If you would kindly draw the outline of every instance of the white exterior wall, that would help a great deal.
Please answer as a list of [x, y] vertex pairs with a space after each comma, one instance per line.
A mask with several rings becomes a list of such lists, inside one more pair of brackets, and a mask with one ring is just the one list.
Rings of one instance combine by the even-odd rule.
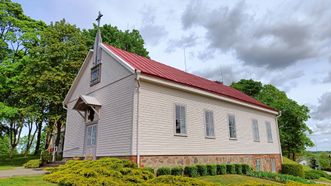
[[[139, 155], [197, 155], [202, 154], [206, 155], [211, 154], [281, 154], [280, 149], [277, 128], [275, 122], [275, 115], [269, 114], [264, 112], [202, 96], [177, 90], [146, 82], [141, 82], [139, 101]], [[175, 118], [175, 103], [181, 104], [186, 106], [186, 119], [187, 137], [174, 136]], [[213, 111], [214, 115], [215, 139], [209, 139], [205, 138], [204, 109]], [[236, 121], [237, 140], [229, 140], [228, 114], [234, 114]], [[260, 142], [254, 142], [252, 128], [252, 119], [258, 119], [260, 138]], [[273, 143], [268, 143], [265, 121], [270, 121], [272, 128]]]
[[90, 70], [93, 65], [93, 57], [91, 58], [87, 67], [82, 73], [83, 73], [69, 100], [67, 112], [67, 117], [64, 150], [64, 157], [83, 156], [84, 154], [84, 146], [85, 122], [78, 112], [72, 109], [72, 108], [80, 95], [87, 95], [96, 97], [101, 104], [100, 119], [98, 122], [97, 133], [97, 143], [96, 156], [119, 155], [128, 155], [131, 153], [132, 141], [132, 133], [133, 99], [135, 84], [134, 75], [103, 51], [102, 55], [101, 82], [91, 87], [90, 86]]

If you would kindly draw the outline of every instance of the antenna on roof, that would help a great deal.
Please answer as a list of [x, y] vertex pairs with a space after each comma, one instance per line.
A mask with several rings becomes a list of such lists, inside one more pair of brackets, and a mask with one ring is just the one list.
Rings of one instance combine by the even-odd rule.
[[185, 72], [187, 72], [186, 58], [186, 54], [185, 47], [184, 48], [184, 60]]
[[220, 74], [221, 76], [220, 81], [223, 85], [224, 82], [222, 69], [222, 65], [220, 65]]

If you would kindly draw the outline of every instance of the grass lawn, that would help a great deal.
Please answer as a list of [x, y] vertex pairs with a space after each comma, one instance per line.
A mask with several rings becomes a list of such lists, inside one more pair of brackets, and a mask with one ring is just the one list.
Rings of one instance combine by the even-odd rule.
[[0, 156], [0, 171], [3, 170], [10, 170], [15, 168], [16, 167], [20, 167], [28, 161], [32, 159], [39, 159], [39, 154], [38, 156], [30, 155], [29, 154], [26, 158], [24, 155], [14, 155], [12, 159], [11, 159], [7, 156]]
[[11, 166], [5, 165], [1, 166], [0, 164], [0, 171], [3, 170], [10, 170], [15, 168], [15, 166]]
[[198, 177], [199, 179], [211, 182], [216, 184], [227, 185], [233, 185], [248, 184], [252, 184], [256, 183], [257, 184], [276, 185], [284, 185], [280, 183], [267, 180], [258, 178], [250, 177], [242, 175], [219, 175], [217, 176], [212, 176]]
[[42, 180], [43, 175], [38, 175], [40, 176], [30, 176], [18, 177], [4, 178], [0, 178], [0, 185], [3, 186], [54, 186], [57, 184], [50, 183]]

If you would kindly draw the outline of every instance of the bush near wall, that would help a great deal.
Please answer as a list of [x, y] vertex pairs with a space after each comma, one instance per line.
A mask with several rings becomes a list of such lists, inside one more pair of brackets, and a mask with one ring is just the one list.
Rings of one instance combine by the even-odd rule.
[[31, 160], [24, 164], [24, 168], [39, 168], [40, 167], [42, 163], [40, 159], [33, 159], [35, 160]]
[[237, 174], [243, 174], [242, 169], [242, 164], [235, 164], [235, 169]]
[[215, 165], [207, 165], [207, 169], [208, 175], [213, 176], [217, 174], [217, 166]]
[[235, 165], [233, 164], [228, 164], [226, 165], [227, 173], [230, 174], [236, 174], [236, 172]]
[[171, 175], [178, 176], [182, 176], [183, 175], [183, 171], [184, 171], [182, 167], [174, 167], [172, 168], [171, 169]]
[[207, 166], [208, 165], [196, 165], [199, 176], [204, 176], [208, 175]]
[[242, 173], [246, 175], [249, 174], [252, 170], [250, 166], [246, 164], [242, 164]]
[[184, 169], [184, 175], [190, 177], [197, 177], [199, 175], [198, 172], [197, 167], [195, 166], [186, 166]]
[[282, 173], [285, 174], [296, 176], [298, 176], [304, 178], [304, 173], [303, 166], [299, 164], [282, 164]]
[[219, 175], [223, 175], [227, 173], [227, 169], [225, 164], [218, 164], [217, 167], [217, 174]]
[[156, 170], [158, 171], [156, 172], [157, 176], [167, 175], [171, 175], [171, 169], [167, 167], [162, 167]]

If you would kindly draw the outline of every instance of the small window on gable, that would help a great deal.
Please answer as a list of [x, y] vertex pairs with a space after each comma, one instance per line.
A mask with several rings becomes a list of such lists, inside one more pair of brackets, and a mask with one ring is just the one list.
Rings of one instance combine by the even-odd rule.
[[236, 125], [235, 116], [231, 114], [229, 114], [228, 117], [229, 131], [229, 135], [230, 139], [235, 139], [237, 138], [236, 131]]
[[175, 134], [179, 134], [180, 136], [180, 134], [185, 135], [186, 133], [186, 111], [185, 106], [181, 105], [177, 105], [176, 103], [175, 108], [175, 112], [176, 116], [175, 121]]
[[213, 137], [215, 136], [214, 131], [214, 123], [213, 112], [211, 111], [205, 111], [205, 125], [206, 133], [206, 137]]
[[92, 86], [100, 82], [101, 80], [101, 63], [98, 63], [98, 64], [91, 68], [91, 77], [90, 86]]
[[258, 121], [255, 119], [252, 120], [252, 125], [253, 137], [255, 142], [259, 142], [260, 140], [259, 134]]
[[271, 126], [270, 122], [266, 122], [266, 129], [268, 141], [270, 143], [274, 142], [273, 141], [272, 133]]

